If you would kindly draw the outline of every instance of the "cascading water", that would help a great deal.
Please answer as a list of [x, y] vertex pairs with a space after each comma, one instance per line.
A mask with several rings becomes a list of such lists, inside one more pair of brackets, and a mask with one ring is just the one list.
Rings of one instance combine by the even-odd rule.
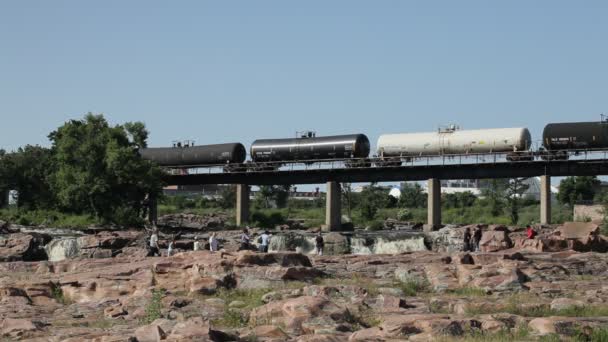
[[411, 237], [395, 238], [373, 237], [351, 237], [351, 248], [350, 250], [351, 254], [365, 255], [374, 254], [396, 254], [405, 252], [429, 250], [425, 244], [423, 236], [415, 236]]
[[414, 237], [406, 239], [392, 240], [379, 237], [376, 241], [374, 245], [374, 254], [396, 254], [406, 252], [419, 251], [423, 251], [428, 250], [424, 242], [424, 237]]
[[[421, 233], [404, 232], [396, 233], [375, 233], [357, 233], [336, 238], [336, 236], [325, 235], [325, 252], [329, 254], [339, 254], [346, 253], [363, 255], [376, 254], [396, 254], [406, 252], [429, 250], [425, 243], [425, 236]], [[292, 232], [284, 234], [275, 235], [271, 237], [269, 248], [269, 252], [294, 251], [305, 254], [310, 254], [315, 253], [316, 236], [311, 234], [304, 234]], [[342, 243], [340, 239], [346, 239]], [[345, 247], [340, 247], [340, 243]]]
[[48, 257], [48, 261], [59, 261], [71, 258], [77, 257], [80, 253], [80, 245], [77, 238], [65, 238], [61, 239], [56, 239], [49, 242], [45, 247]]

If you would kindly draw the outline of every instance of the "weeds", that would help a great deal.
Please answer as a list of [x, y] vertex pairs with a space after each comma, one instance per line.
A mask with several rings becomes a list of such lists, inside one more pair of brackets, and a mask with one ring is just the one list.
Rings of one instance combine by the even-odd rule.
[[64, 305], [68, 305], [72, 304], [72, 303], [71, 299], [66, 296], [61, 288], [60, 285], [56, 284], [52, 284], [51, 289], [51, 297], [57, 301], [59, 303], [60, 303]]
[[405, 296], [416, 296], [422, 293], [426, 293], [430, 292], [430, 285], [426, 279], [411, 278], [404, 282], [400, 282], [397, 286], [404, 292]]
[[465, 288], [460, 288], [449, 291], [448, 294], [451, 294], [456, 296], [471, 297], [481, 297], [486, 296], [489, 294], [484, 290], [479, 288], [467, 287], [463, 287]]
[[157, 319], [162, 317], [162, 299], [165, 295], [165, 289], [160, 289], [152, 291], [152, 296], [150, 300], [145, 309], [145, 316], [142, 320], [142, 323], [147, 324], [152, 322]]

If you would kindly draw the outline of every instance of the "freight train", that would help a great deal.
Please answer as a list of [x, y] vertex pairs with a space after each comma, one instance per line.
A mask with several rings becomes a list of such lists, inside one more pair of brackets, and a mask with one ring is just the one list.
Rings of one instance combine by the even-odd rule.
[[466, 130], [460, 130], [453, 125], [445, 129], [441, 129], [436, 132], [420, 133], [387, 134], [379, 136], [377, 144], [377, 153], [379, 158], [389, 163], [401, 163], [401, 159], [410, 160], [414, 157], [421, 156], [464, 154], [476, 153], [480, 154], [487, 153], [507, 153], [507, 160], [511, 161], [522, 160], [530, 160], [534, 157], [529, 150], [532, 143], [530, 131], [526, 128], [509, 128]]
[[544, 160], [567, 160], [572, 153], [578, 153], [582, 150], [599, 149], [608, 149], [608, 120], [595, 122], [553, 123], [544, 126], [542, 146], [537, 150], [531, 150], [532, 138], [528, 128], [502, 128], [467, 130], [461, 130], [454, 126], [434, 132], [389, 134], [380, 135], [377, 142], [377, 155], [370, 159], [370, 142], [365, 134], [356, 134], [316, 137], [312, 131], [296, 138], [274, 139], [260, 139], [253, 142], [250, 149], [250, 161], [246, 161], [246, 150], [243, 144], [235, 143], [195, 146], [176, 146], [172, 148], [143, 148], [138, 151], [143, 158], [155, 162], [160, 166], [175, 167], [186, 167], [223, 165], [225, 171], [270, 170], [278, 168], [285, 163], [298, 163], [311, 164], [320, 160], [343, 160], [346, 167], [366, 167], [372, 165], [372, 161], [377, 166], [398, 166], [417, 157], [426, 156], [442, 156], [497, 153], [505, 154], [507, 161], [523, 161], [532, 160], [537, 156]]

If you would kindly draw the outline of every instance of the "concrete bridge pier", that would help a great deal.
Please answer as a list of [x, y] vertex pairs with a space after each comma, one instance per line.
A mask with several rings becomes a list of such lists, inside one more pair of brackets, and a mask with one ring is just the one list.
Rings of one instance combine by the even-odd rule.
[[434, 178], [428, 180], [428, 184], [427, 191], [428, 189], [427, 212], [427, 224], [425, 227], [425, 231], [431, 231], [439, 228], [441, 224], [441, 184], [439, 179]]
[[341, 188], [340, 183], [333, 181], [327, 182], [326, 201], [326, 217], [325, 224], [323, 228], [324, 231], [337, 231], [341, 230]]
[[540, 177], [541, 182], [540, 187], [540, 224], [551, 224], [551, 177], [546, 175]]
[[245, 184], [237, 184], [236, 193], [236, 225], [239, 226], [245, 225], [249, 220], [250, 193], [250, 189], [249, 185]]

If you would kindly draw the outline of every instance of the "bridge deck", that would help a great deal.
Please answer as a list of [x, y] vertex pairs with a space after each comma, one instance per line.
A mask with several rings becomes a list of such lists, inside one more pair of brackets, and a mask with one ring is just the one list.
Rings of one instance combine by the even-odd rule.
[[597, 159], [585, 159], [561, 161], [549, 161], [537, 160], [533, 161], [501, 162], [466, 164], [447, 164], [392, 166], [379, 167], [375, 166], [350, 168], [294, 169], [271, 171], [256, 171], [221, 173], [205, 173], [182, 175], [168, 175], [166, 179], [167, 183], [173, 185], [231, 184], [267, 185], [286, 184], [318, 184], [330, 181], [347, 182], [421, 181], [433, 178], [440, 179], [473, 179], [530, 177], [546, 175], [551, 176], [583, 176], [608, 175], [608, 159], [604, 158]]

